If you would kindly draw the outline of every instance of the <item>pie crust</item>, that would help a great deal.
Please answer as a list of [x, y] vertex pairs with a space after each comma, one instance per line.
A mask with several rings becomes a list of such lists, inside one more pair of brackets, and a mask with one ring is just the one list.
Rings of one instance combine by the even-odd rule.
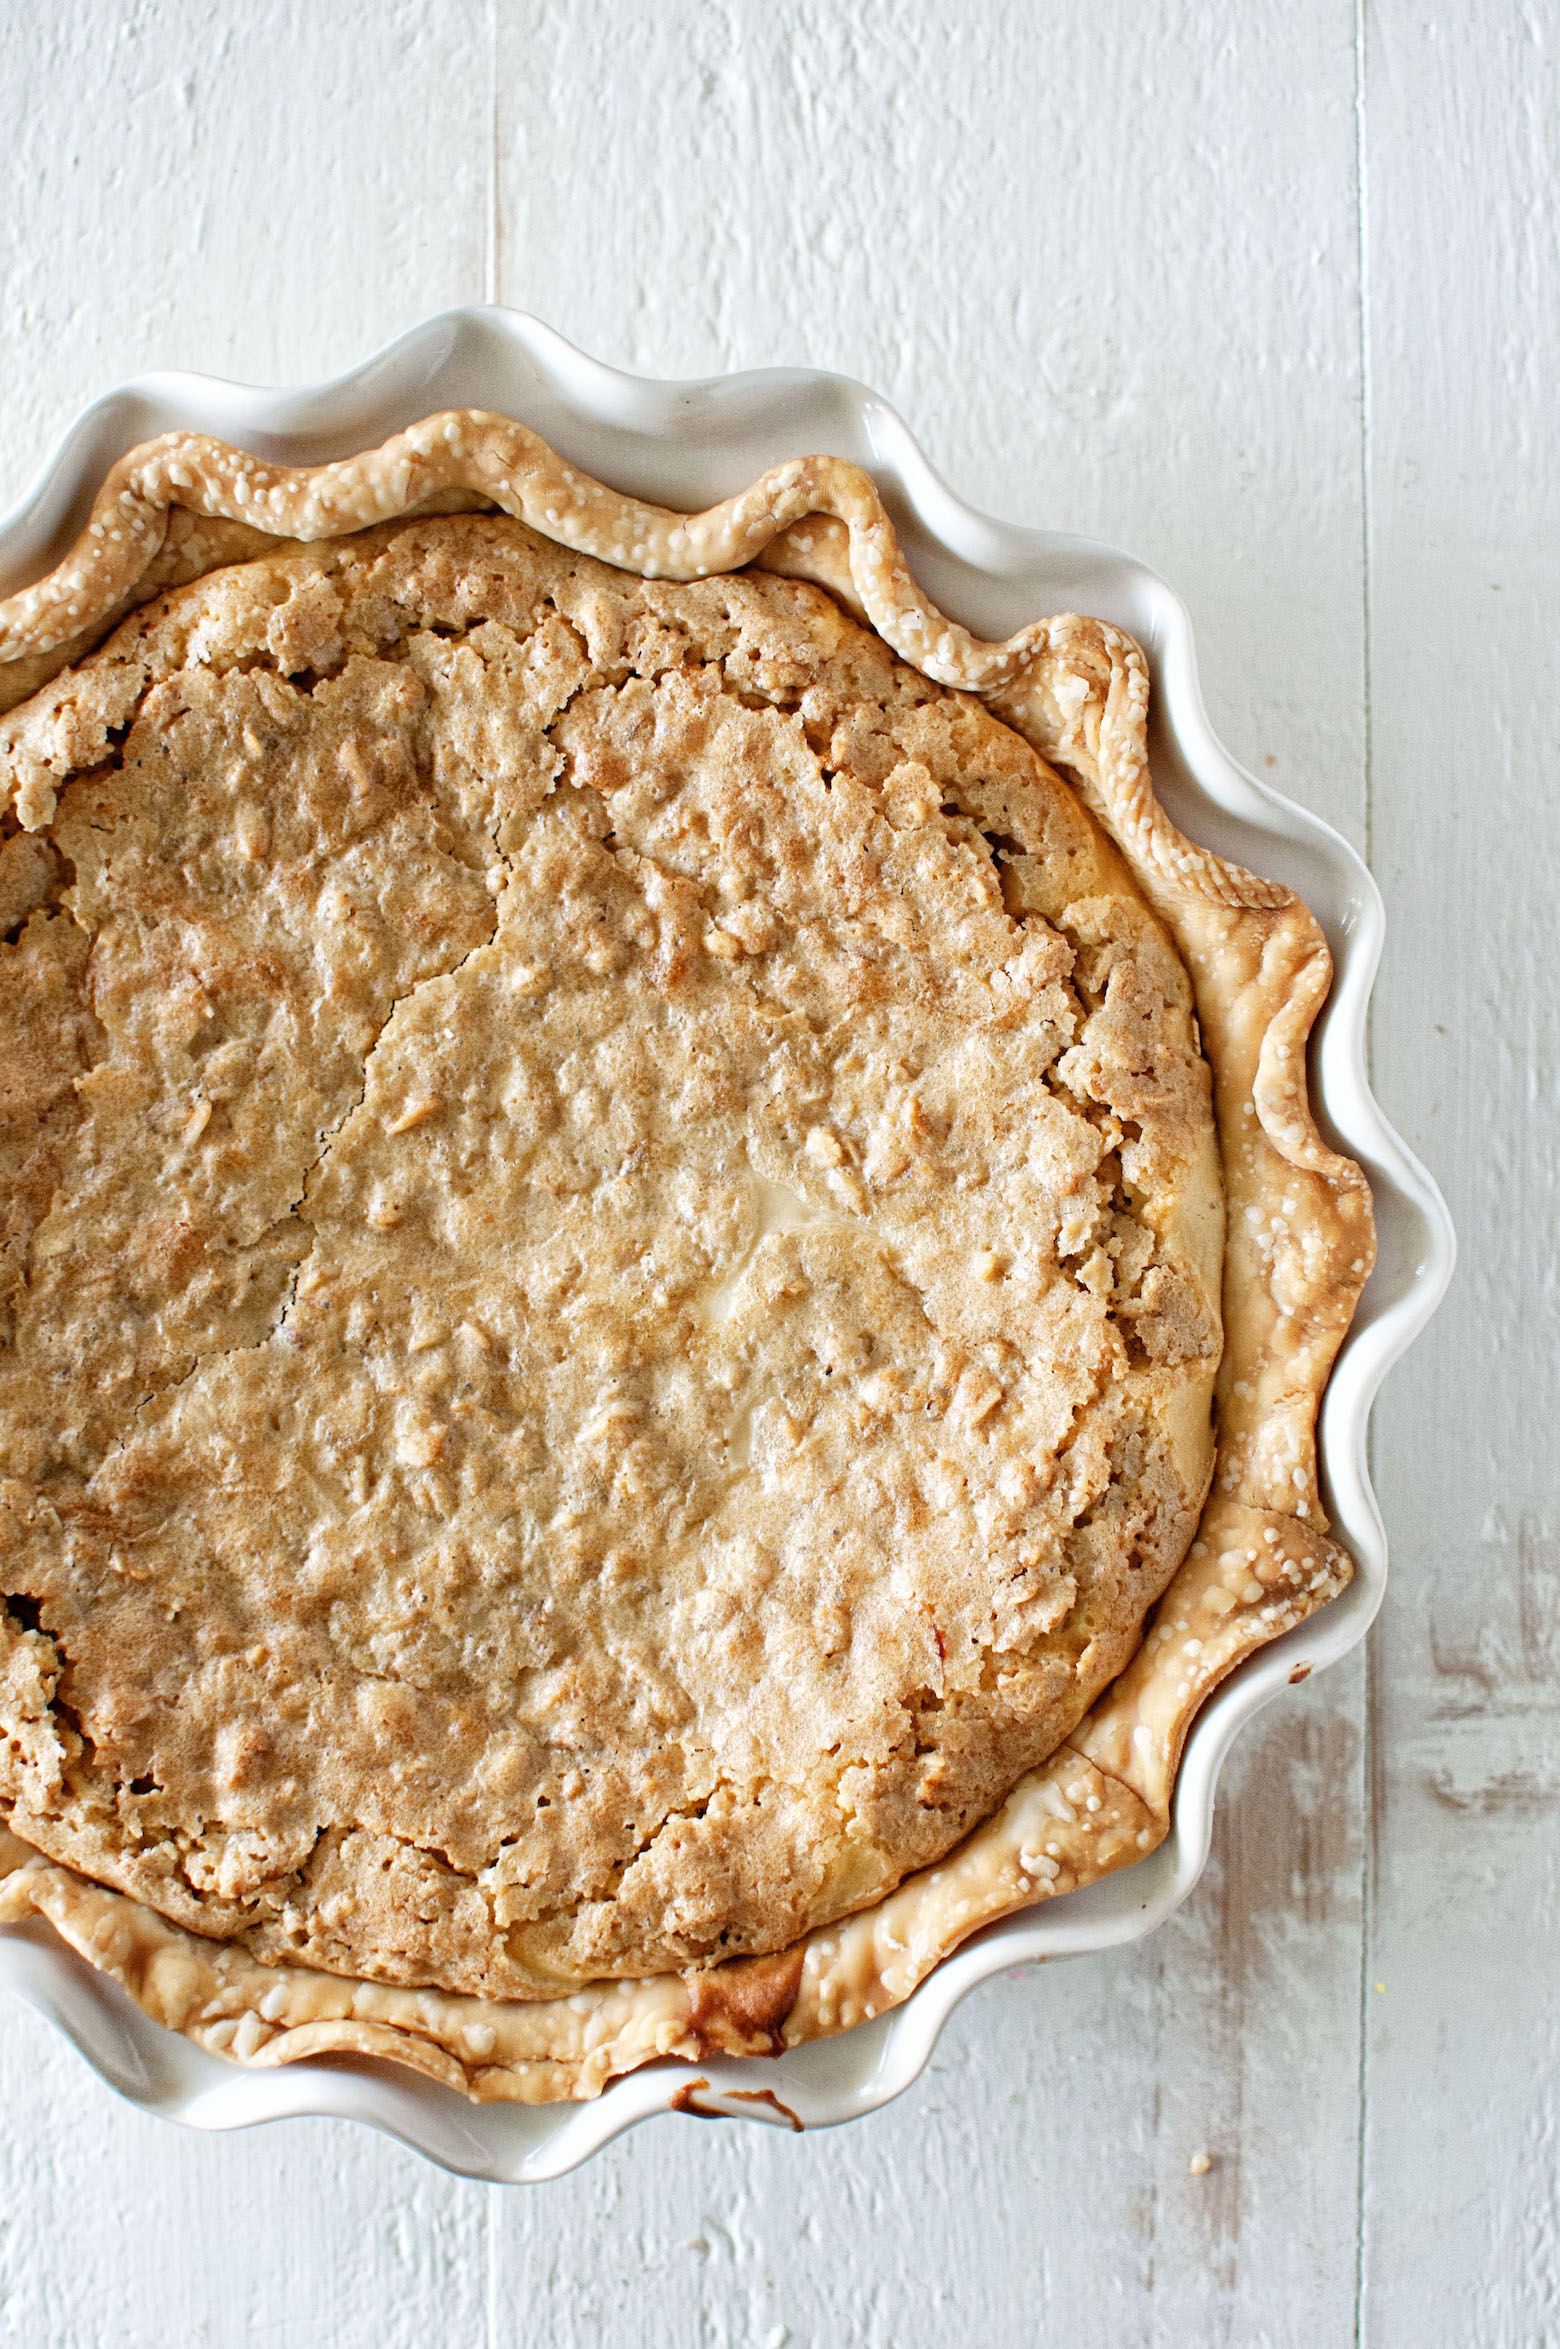
[[[1134, 1656], [1143, 1596], [1104, 1618], [1080, 1669], [1080, 1641], [1069, 1651], [1068, 1692], [1032, 1702], [1023, 1732], [1052, 1750], [1025, 1771], [1016, 1730], [951, 1786], [933, 1861], [896, 1883], [891, 1834], [877, 1873], [850, 1877], [826, 1854], [811, 1911], [773, 1893], [784, 1861], [771, 1859], [769, 1890], [725, 1910], [726, 1946], [758, 1953], [716, 1963], [710, 1935], [689, 1928], [689, 1885], [672, 1870], [632, 1935], [516, 1928], [474, 1954], [470, 1935], [430, 1934], [399, 1958], [366, 1924], [376, 1979], [353, 1978], [351, 1934], [332, 1942], [329, 1899], [305, 1923], [274, 1917], [242, 1945], [192, 1930], [236, 1931], [223, 1895], [241, 1893], [259, 1863], [240, 1837], [187, 1892], [139, 1876], [125, 1841], [61, 1840], [23, 1798], [0, 1848], [0, 1916], [42, 1915], [158, 2020], [241, 2062], [274, 2065], [328, 2049], [390, 2056], [479, 2098], [541, 2100], [597, 2094], [615, 2076], [653, 2056], [768, 2053], [859, 2022], [902, 2000], [950, 1948], [990, 1920], [1131, 1862], [1163, 1839], [1184, 1734], [1209, 1690], [1249, 1653], [1336, 1594], [1351, 1567], [1328, 1535], [1316, 1485], [1314, 1413], [1373, 1255], [1369, 1194], [1362, 1173], [1323, 1144], [1309, 1112], [1304, 1045], [1331, 975], [1315, 920], [1290, 892], [1251, 877], [1182, 839], [1154, 800], [1146, 760], [1147, 666], [1119, 631], [1070, 616], [1037, 623], [1003, 645], [981, 644], [928, 606], [908, 574], [870, 478], [834, 458], [777, 467], [741, 497], [700, 516], [680, 516], [634, 502], [567, 467], [523, 427], [476, 412], [429, 418], [383, 448], [312, 472], [269, 467], [220, 443], [174, 434], [133, 453], [111, 475], [73, 555], [51, 577], [0, 606], [0, 705], [22, 708], [0, 737], [0, 773], [8, 772], [21, 831], [9, 860], [21, 894], [30, 887], [30, 842], [53, 821], [59, 787], [106, 757], [113, 697], [39, 692], [121, 617], [163, 590], [260, 554], [283, 669], [331, 678], [330, 617], [342, 580], [363, 584], [387, 565], [468, 570], [485, 545], [522, 560], [538, 539], [647, 580], [720, 580], [757, 567], [722, 589], [623, 593], [634, 621], [762, 645], [799, 628], [815, 653], [891, 667], [807, 590], [776, 587], [766, 573], [824, 587], [916, 672], [976, 697], [1039, 754], [993, 829], [1021, 905], [1025, 810], [1067, 808], [1058, 770], [1119, 850], [1130, 884], [1115, 889], [1102, 844], [1088, 901], [1115, 909], [1094, 941], [1136, 969], [1157, 966], [1147, 902], [1172, 936], [1190, 978], [1208, 1059], [1227, 1222], [1215, 1468], [1195, 1540], [1185, 1546], [1209, 1465], [1200, 1438], [1217, 1349], [1216, 1180], [1198, 1157], [1210, 1138], [1192, 1051], [1176, 1042], [1174, 958], [1166, 956], [1155, 1069], [1166, 1082], [1127, 1122], [1128, 1148], [1152, 1160], [1157, 1136], [1180, 1173], [1144, 1218], [1159, 1317], [1182, 1331], [1169, 1361], [1139, 1365], [1140, 1437], [1133, 1458], [1160, 1462], [1158, 1549], [1138, 1539], [1156, 1591], [1175, 1568]], [[399, 1029], [390, 1074], [326, 1125], [356, 1152], [357, 1187], [346, 1222], [407, 1210], [384, 1163], [384, 1141], [435, 1118], [419, 1092], [417, 1036]], [[912, 689], [894, 741], [895, 762], [878, 776], [907, 818], [894, 835], [960, 845], [931, 820], [946, 779], [914, 755], [932, 709], [989, 771], [1002, 735], [969, 701], [918, 701]], [[814, 1121], [776, 1126], [802, 1146], [751, 1173], [844, 1228], [859, 1202], [850, 1195], [855, 1144], [836, 1102]], [[1045, 1655], [1076, 1591], [1045, 1544], [1015, 1559], [1019, 1655]], [[123, 1478], [166, 1505], [170, 1463], [255, 1399], [216, 1393], [203, 1432], [181, 1411], [177, 1381], [159, 1467], [140, 1428], [124, 1444]], [[442, 926], [471, 929], [459, 967], [476, 969], [488, 940], [476, 837], [443, 847]], [[1006, 1403], [1001, 1356], [973, 1345], [948, 1365], [939, 1413], [978, 1422]], [[187, 649], [171, 640], [196, 610], [187, 598], [123, 633], [135, 654], [139, 692]], [[1013, 1035], [1042, 1015], [1052, 973], [986, 973]], [[42, 1643], [13, 1629], [6, 1656], [13, 1748]], [[308, 1317], [298, 1262], [259, 1265], [259, 1329], [268, 1331], [289, 1275], [298, 1282], [289, 1310]], [[354, 535], [410, 513], [508, 513], [533, 532], [477, 519], [430, 522], [411, 555], [407, 531]], [[702, 936], [714, 988], [748, 950], [738, 894], [732, 927]], [[438, 1476], [443, 1437], [410, 1423], [395, 1438], [413, 1474]], [[662, 909], [647, 951], [694, 953], [689, 907]], [[581, 730], [570, 754], [589, 792], [590, 762], [610, 756], [610, 727]], [[391, 1001], [424, 983], [426, 969], [385, 966], [389, 998], [370, 1010], [377, 1038]], [[456, 658], [424, 627], [424, 682], [435, 692]], [[963, 1251], [1006, 1273], [976, 1222], [960, 1225]], [[832, 1225], [802, 1269], [826, 1280], [830, 1249], [848, 1244]], [[748, 1294], [741, 1309], [779, 1326], [790, 1307]], [[604, 1413], [632, 1423], [634, 1398], [603, 1389]], [[217, 599], [235, 644], [257, 620]], [[397, 937], [413, 937], [412, 899], [389, 909]], [[394, 777], [354, 776], [353, 755], [342, 754], [359, 799]], [[390, 1910], [416, 1909], [420, 1890], [396, 1881]], [[591, 565], [557, 566], [611, 596]], [[888, 890], [924, 914], [948, 874], [923, 897]], [[1097, 1269], [1123, 1291], [1119, 1216], [1115, 1264]], [[406, 888], [435, 885], [406, 853]], [[807, 1255], [794, 1237], [768, 1252], [787, 1261]], [[709, 1785], [689, 1785], [685, 1811], [712, 1799]], [[465, 1993], [424, 1987], [433, 1969]], [[876, 1645], [884, 1655], [896, 1637], [886, 1616]], [[579, 857], [606, 856], [599, 828]], [[124, 1888], [106, 1887], [65, 1862], [91, 1868]], [[574, 624], [560, 608], [560, 660]], [[537, 906], [558, 892], [555, 877], [538, 887]]]

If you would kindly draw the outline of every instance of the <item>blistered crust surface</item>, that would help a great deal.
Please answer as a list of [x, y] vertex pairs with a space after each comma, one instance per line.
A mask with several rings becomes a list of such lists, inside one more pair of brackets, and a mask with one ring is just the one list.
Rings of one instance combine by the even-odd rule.
[[1209, 1088], [1183, 965], [1114, 848], [1031, 747], [973, 702], [918, 677], [814, 588], [762, 575], [649, 585], [493, 517], [457, 516], [255, 561], [166, 598], [0, 725], [0, 754], [28, 822], [0, 846], [8, 1177], [0, 1262], [4, 1785], [15, 1831], [36, 1849], [267, 1967], [509, 2001], [782, 1950], [939, 1860], [1080, 1722], [1188, 1547], [1209, 1476], [1223, 1222]]
[[[911, 663], [941, 681], [986, 695], [1091, 806], [1173, 933], [1192, 977], [1209, 1061], [1229, 1214], [1217, 1486], [1138, 1656], [1067, 1741], [942, 1865], [921, 1871], [884, 1900], [776, 1955], [588, 1989], [544, 2003], [463, 1999], [257, 1962], [240, 1943], [203, 1940], [9, 1837], [0, 1848], [0, 1916], [41, 1915], [157, 2020], [239, 2063], [266, 2066], [333, 2050], [384, 2055], [485, 2098], [587, 2097], [652, 2056], [778, 2052], [902, 2002], [956, 1943], [990, 1919], [1081, 1886], [1153, 1849], [1167, 1834], [1180, 1747], [1200, 1706], [1233, 1666], [1322, 1605], [1347, 1582], [1351, 1562], [1327, 1533], [1316, 1480], [1315, 1407], [1374, 1254], [1369, 1195], [1360, 1169], [1325, 1147], [1309, 1111], [1305, 1039], [1329, 987], [1329, 955], [1314, 919], [1292, 892], [1233, 866], [1180, 835], [1155, 801], [1146, 756], [1147, 666], [1119, 630], [1069, 614], [1037, 623], [1006, 644], [982, 644], [935, 610], [909, 573], [869, 476], [833, 458], [786, 462], [725, 505], [693, 517], [646, 506], [579, 475], [526, 429], [499, 415], [459, 412], [425, 419], [381, 448], [318, 469], [278, 467], [197, 435], [175, 434], [130, 453], [104, 483], [88, 530], [55, 574], [0, 608], [0, 707], [10, 707], [95, 643], [128, 605], [292, 534], [310, 540], [408, 511], [496, 503], [559, 542], [652, 576], [720, 573], [748, 561], [818, 581]], [[16, 804], [34, 828], [48, 819], [62, 746], [43, 741], [16, 766]], [[1195, 1256], [1196, 1214], [1183, 1233]]]

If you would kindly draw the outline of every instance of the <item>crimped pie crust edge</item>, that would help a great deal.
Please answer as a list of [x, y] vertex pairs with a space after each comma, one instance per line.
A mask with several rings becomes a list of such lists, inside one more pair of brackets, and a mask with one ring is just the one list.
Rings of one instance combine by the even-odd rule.
[[[373, 452], [312, 470], [272, 466], [200, 434], [172, 434], [132, 452], [111, 471], [78, 545], [51, 576], [0, 605], [0, 706], [14, 706], [151, 594], [289, 540], [311, 542], [418, 511], [488, 502], [547, 537], [647, 577], [695, 578], [753, 563], [828, 587], [914, 668], [982, 699], [1078, 787], [1174, 935], [1193, 981], [1214, 1087], [1228, 1217], [1218, 1462], [1199, 1532], [1134, 1660], [1076, 1731], [956, 1852], [876, 1905], [777, 1954], [686, 1975], [597, 1985], [555, 2002], [501, 2003], [261, 1965], [242, 1950], [205, 1940], [43, 1858], [10, 1833], [0, 1839], [0, 1920], [39, 1914], [159, 2021], [234, 2061], [264, 2067], [328, 2051], [387, 2056], [485, 2101], [585, 2098], [651, 2057], [770, 2053], [846, 2028], [900, 2003], [948, 1952], [984, 1923], [1125, 1866], [1165, 1839], [1180, 1748], [1202, 1702], [1237, 1663], [1337, 1594], [1353, 1569], [1325, 1529], [1313, 1435], [1322, 1390], [1374, 1256], [1369, 1190], [1359, 1168], [1324, 1145], [1310, 1113], [1304, 1046], [1332, 975], [1320, 928], [1298, 898], [1185, 841], [1155, 801], [1145, 752], [1149, 678], [1142, 653], [1122, 631], [1070, 615], [1034, 623], [1003, 644], [985, 644], [939, 614], [915, 586], [870, 476], [834, 457], [793, 460], [702, 516], [657, 509], [594, 482], [509, 418], [460, 410], [426, 419]], [[20, 772], [16, 811], [29, 829], [53, 814], [53, 777], [37, 761]]]

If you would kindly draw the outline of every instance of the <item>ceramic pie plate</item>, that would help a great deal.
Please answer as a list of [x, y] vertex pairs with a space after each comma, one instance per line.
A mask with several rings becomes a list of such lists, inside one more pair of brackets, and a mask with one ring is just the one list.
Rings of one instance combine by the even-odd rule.
[[[1144, 564], [1096, 542], [999, 523], [964, 506], [937, 477], [899, 417], [864, 387], [814, 371], [769, 371], [688, 384], [643, 381], [592, 362], [539, 322], [507, 311], [473, 309], [431, 321], [337, 383], [304, 392], [269, 393], [184, 373], [144, 377], [93, 405], [71, 429], [34, 491], [0, 527], [0, 596], [39, 577], [67, 551], [109, 467], [135, 445], [174, 428], [212, 433], [267, 458], [302, 465], [356, 453], [431, 412], [469, 406], [513, 415], [591, 475], [668, 507], [704, 508], [786, 459], [823, 452], [851, 460], [873, 474], [915, 574], [942, 610], [991, 639], [1055, 611], [1080, 611], [1127, 629], [1151, 662], [1154, 787], [1172, 820], [1193, 840], [1300, 893], [1321, 924], [1334, 959], [1335, 985], [1310, 1042], [1313, 1103], [1325, 1138], [1366, 1168], [1378, 1227], [1378, 1261], [1322, 1401], [1317, 1434], [1325, 1507], [1358, 1572], [1341, 1596], [1238, 1668], [1205, 1705], [1184, 1747], [1167, 1841], [1139, 1863], [978, 1933], [879, 2020], [768, 2059], [707, 2059], [698, 2068], [698, 2109], [771, 2125], [821, 2127], [864, 2115], [905, 2090], [925, 2065], [952, 2007], [981, 1980], [1019, 1964], [1108, 1948], [1152, 1931], [1193, 1889], [1208, 1853], [1218, 1771], [1240, 1727], [1302, 1672], [1333, 1662], [1362, 1639], [1385, 1590], [1386, 1545], [1365, 1459], [1369, 1410], [1381, 1377], [1423, 1327], [1451, 1276], [1453, 1230], [1434, 1186], [1384, 1120], [1368, 1084], [1364, 1023], [1383, 933], [1382, 901], [1362, 861], [1333, 830], [1243, 774], [1212, 734], [1201, 700], [1187, 610]], [[366, 2121], [458, 2173], [505, 2182], [558, 2176], [635, 2122], [686, 2101], [691, 2068], [675, 2060], [632, 2071], [585, 2105], [478, 2105], [399, 2068], [341, 2057], [242, 2072], [153, 2022], [38, 1921], [0, 1930], [0, 1980], [57, 2024], [105, 2080], [143, 2108], [197, 2127], [220, 2130], [303, 2113]]]

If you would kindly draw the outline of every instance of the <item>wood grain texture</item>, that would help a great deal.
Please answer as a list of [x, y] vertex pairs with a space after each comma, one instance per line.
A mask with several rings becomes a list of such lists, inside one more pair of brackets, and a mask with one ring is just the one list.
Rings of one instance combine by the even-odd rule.
[[491, 18], [487, 0], [342, 0], [330, 7], [280, 0], [252, 9], [179, 0], [23, 0], [0, 17], [0, 294], [6, 323], [0, 425], [0, 512], [30, 483], [66, 424], [88, 400], [149, 368], [182, 368], [257, 383], [303, 383], [336, 374], [433, 311], [486, 297], [490, 264]]
[[1389, 949], [1376, 1001], [1375, 1077], [1388, 1110], [1441, 1173], [1462, 1239], [1462, 1270], [1436, 1326], [1388, 1386], [1376, 1421], [1376, 1473], [1395, 1544], [1394, 1577], [1374, 1649], [1372, 1726], [1376, 1787], [1366, 1988], [1365, 2313], [1371, 2349], [1435, 2339], [1517, 2349], [1560, 2340], [1560, 1476], [1554, 1430], [1560, 1419], [1560, 1005], [1555, 984], [1560, 848], [1553, 779], [1560, 762], [1560, 654], [1553, 622], [1560, 501], [1553, 381], [1560, 361], [1560, 19], [1553, 8], [1487, 8], [1466, 0], [1450, 8], [1373, 7], [1366, 39], [1373, 845], [1389, 908]]
[[[0, 316], [0, 512], [25, 490], [68, 420], [89, 398], [150, 367], [179, 366], [261, 382], [315, 380], [339, 371], [434, 309], [484, 298], [490, 241], [491, 21], [484, 0], [310, 6], [278, 0], [257, 11], [148, 0], [24, 3], [0, 14]], [[482, 2198], [394, 2148], [323, 2125], [210, 2141], [150, 2123], [103, 2091], [37, 2018], [9, 2012], [0, 2023], [0, 2340], [68, 2349], [136, 2349], [169, 2342], [423, 2343], [441, 2337], [482, 2340], [486, 2324], [486, 2212]]]
[[[1454, 1188], [1466, 1266], [1453, 1306], [1382, 1402], [1377, 1465], [1398, 1556], [1368, 1722], [1359, 1660], [1297, 1689], [1246, 1737], [1226, 1773], [1211, 1869], [1187, 1909], [1141, 1948], [997, 1981], [964, 2005], [919, 2087], [871, 2122], [815, 2138], [667, 2118], [534, 2194], [461, 2185], [367, 2134], [313, 2122], [222, 2140], [184, 2135], [117, 2103], [33, 2016], [0, 2014], [0, 2341], [144, 2349], [170, 2342], [644, 2349], [674, 2340], [756, 2349], [1034, 2344], [1534, 2344], [1559, 2338], [1552, 2118], [1560, 1999], [1536, 1954], [1557, 1923], [1554, 1809], [1560, 1787], [1560, 1504], [1554, 1472], [1557, 1051], [1550, 955], [1560, 830], [1543, 794], [1555, 759], [1556, 662], [1543, 604], [1559, 485], [1545, 403], [1554, 369], [1554, 15], [1505, 0], [1385, 1], [1358, 31], [1355, 1], [1037, 0], [840, 8], [830, 0], [387, 0], [321, 9], [67, 0], [0, 19], [1, 506], [19, 493], [82, 400], [152, 364], [303, 382], [338, 371], [429, 311], [496, 291], [618, 365], [665, 375], [794, 362], [840, 368], [885, 392], [962, 494], [1002, 514], [1117, 539], [1160, 567], [1192, 604], [1213, 720], [1241, 759], [1376, 851], [1395, 919], [1376, 1040], [1386, 1100]], [[1376, 1807], [1368, 1868], [1363, 1812], [1369, 1739]]]

